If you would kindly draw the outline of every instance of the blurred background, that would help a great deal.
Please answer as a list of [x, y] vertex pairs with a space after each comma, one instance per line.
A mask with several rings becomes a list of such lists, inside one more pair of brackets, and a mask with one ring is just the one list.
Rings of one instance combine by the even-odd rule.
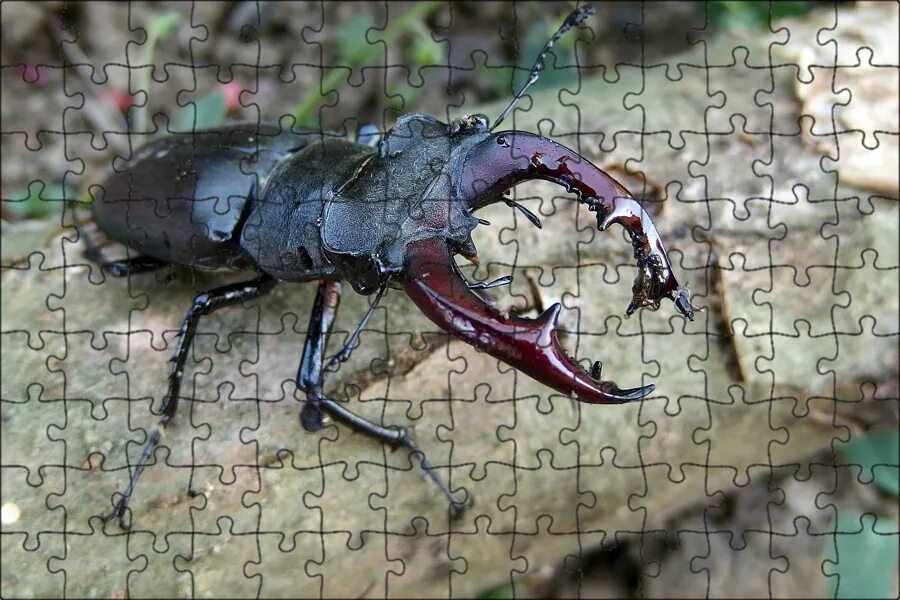
[[[164, 132], [216, 126], [232, 121], [277, 121], [352, 133], [363, 123], [387, 129], [400, 114], [417, 111], [446, 120], [490, 104], [492, 120], [524, 81], [538, 51], [576, 4], [569, 2], [516, 3], [494, 2], [284, 3], [278, 2], [3, 2], [2, 7], [2, 98], [2, 223], [4, 280], [64, 224], [64, 201], [85, 205], [115, 160]], [[653, 597], [705, 595], [716, 597], [777, 596], [897, 597], [898, 389], [896, 368], [885, 372], [862, 393], [878, 399], [852, 416], [853, 443], [821, 446], [804, 464], [824, 467], [752, 480], [717, 499], [714, 510], [707, 501], [669, 513], [655, 534], [637, 541], [614, 538], [511, 579], [507, 557], [481, 583], [478, 597]], [[780, 26], [807, 27], [795, 60], [817, 65], [815, 34], [839, 14], [847, 15], [848, 36], [864, 43], [876, 35], [863, 16], [870, 6], [851, 3], [713, 1], [705, 3], [602, 3], [586, 26], [564, 36], [554, 49], [533, 92], [577, 88], [590, 77], [616, 81], [619, 66], [653, 65], [705, 43], [739, 34], [745, 38], [768, 36]], [[820, 511], [829, 503], [841, 507], [818, 522], [796, 520], [798, 497]], [[886, 181], [867, 179], [861, 188], [896, 201], [895, 182], [888, 160]], [[872, 127], [896, 137], [896, 99], [888, 85], [886, 115]], [[4, 595], [19, 595], [31, 588], [4, 568]], [[770, 532], [806, 528], [810, 535], [788, 552], [791, 535], [773, 536]], [[4, 533], [15, 529], [18, 508], [4, 500]], [[798, 93], [804, 114], [818, 114], [815, 99]], [[3, 465], [15, 464], [18, 448], [4, 443]], [[773, 505], [773, 485], [793, 489]], [[896, 351], [896, 332], [891, 328], [881, 339]], [[16, 369], [17, 356], [5, 353], [3, 370]], [[742, 577], [749, 569], [771, 577]], [[4, 546], [4, 563], [11, 560], [11, 546]], [[821, 491], [828, 490], [828, 503], [819, 503]], [[860, 465], [859, 469], [836, 469], [834, 465]], [[646, 193], [646, 178], [634, 176]], [[898, 299], [889, 291], [887, 308]], [[897, 277], [893, 266], [884, 277]]]
[[[216, 126], [226, 121], [273, 121], [290, 114], [296, 123], [341, 131], [367, 122], [384, 129], [405, 112], [420, 112], [448, 119], [490, 101], [510, 99], [526, 79], [539, 50], [576, 4], [568, 2], [516, 3], [369, 2], [281, 3], [247, 1], [186, 3], [10, 2], [3, 8], [3, 134], [4, 220], [58, 213], [58, 207], [38, 200], [58, 200], [63, 187], [71, 199], [106, 172], [113, 154], [162, 131]], [[727, 2], [659, 4], [649, 10], [639, 2], [600, 4], [588, 28], [566, 34], [558, 43], [533, 91], [577, 84], [579, 78], [605, 74], [612, 79], [617, 64], [648, 64], [692, 46], [691, 36], [710, 36], [730, 27], [767, 28], [770, 19], [809, 13], [817, 5], [812, 2], [755, 3]], [[59, 135], [63, 132], [105, 132], [104, 139]], [[30, 182], [44, 181], [49, 189], [28, 191]], [[78, 158], [86, 162], [83, 175], [70, 164]], [[23, 135], [28, 137], [25, 147], [39, 152], [22, 153]]]

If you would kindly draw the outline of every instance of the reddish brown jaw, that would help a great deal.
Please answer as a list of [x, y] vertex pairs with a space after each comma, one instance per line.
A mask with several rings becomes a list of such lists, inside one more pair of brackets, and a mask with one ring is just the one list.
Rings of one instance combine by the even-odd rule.
[[629, 315], [643, 307], [658, 308], [662, 297], [672, 298], [678, 311], [692, 321], [695, 309], [689, 302], [686, 290], [676, 280], [666, 252], [655, 226], [649, 216], [627, 190], [606, 173], [570, 149], [534, 134], [510, 131], [496, 134], [472, 148], [467, 155], [457, 182], [459, 197], [475, 199], [469, 202], [474, 209], [496, 200], [499, 194], [517, 183], [533, 179], [542, 179], [562, 185], [573, 192], [597, 214], [599, 230], [604, 230], [612, 224], [622, 225], [631, 237], [635, 257], [638, 262], [638, 273], [633, 286], [633, 299], [626, 311]]
[[441, 328], [559, 392], [589, 403], [620, 403], [643, 398], [655, 390], [653, 385], [622, 390], [613, 382], [594, 379], [566, 354], [559, 344], [557, 333], [557, 322], [561, 305], [555, 304], [536, 319], [521, 318], [500, 311], [472, 293], [458, 271], [445, 241], [433, 238], [412, 243], [407, 248], [405, 277], [401, 282], [407, 294], [422, 311]]

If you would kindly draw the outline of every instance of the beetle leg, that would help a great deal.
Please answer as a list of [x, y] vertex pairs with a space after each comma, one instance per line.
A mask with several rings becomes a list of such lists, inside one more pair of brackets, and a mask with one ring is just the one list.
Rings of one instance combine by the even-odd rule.
[[381, 426], [365, 419], [345, 408], [341, 405], [327, 398], [321, 397], [321, 408], [334, 418], [361, 432], [386, 442], [394, 446], [405, 446], [414, 455], [418, 458], [422, 469], [450, 501], [453, 517], [458, 516], [466, 507], [466, 503], [459, 500], [435, 471], [433, 466], [427, 458], [424, 452], [419, 449], [407, 428], [395, 426]]
[[336, 315], [340, 300], [341, 282], [324, 280], [320, 283], [311, 313], [308, 331], [297, 376], [297, 385], [308, 397], [300, 416], [301, 424], [306, 431], [314, 432], [324, 427], [320, 405], [323, 375], [324, 354], [328, 335]]
[[137, 463], [128, 486], [121, 496], [108, 520], [118, 519], [122, 528], [128, 528], [124, 520], [124, 511], [140, 476], [160, 438], [162, 429], [170, 422], [176, 412], [180, 387], [184, 366], [196, 329], [200, 317], [211, 313], [221, 308], [260, 296], [270, 291], [276, 282], [270, 275], [263, 275], [254, 280], [223, 286], [196, 296], [185, 317], [178, 335], [178, 342], [172, 362], [173, 366], [169, 378], [168, 391], [163, 401], [162, 414], [158, 427], [148, 440]]
[[332, 372], [335, 366], [347, 360], [356, 346], [360, 333], [364, 329], [387, 286], [381, 288], [366, 314], [341, 350], [326, 361], [324, 354], [328, 335], [337, 312], [340, 298], [340, 286], [338, 282], [323, 281], [319, 287], [311, 316], [309, 328], [297, 377], [298, 387], [307, 395], [307, 402], [301, 412], [300, 421], [305, 430], [312, 432], [323, 428], [322, 417], [323, 412], [356, 430], [395, 446], [404, 446], [419, 459], [420, 466], [450, 501], [454, 515], [458, 515], [465, 507], [465, 503], [459, 500], [435, 471], [433, 466], [414, 441], [407, 428], [395, 426], [382, 426], [363, 418], [324, 396], [322, 392], [326, 374]]
[[149, 256], [138, 256], [136, 257], [122, 260], [107, 262], [100, 264], [101, 269], [105, 272], [114, 277], [124, 277], [130, 275], [151, 272], [172, 264], [165, 261]]
[[368, 323], [383, 295], [387, 288], [387, 284], [383, 284], [377, 293], [369, 308], [360, 322], [342, 349], [336, 354], [329, 358], [322, 370], [320, 377], [324, 377], [324, 373], [334, 372], [338, 364], [346, 362], [357, 345], [358, 339], [362, 331]]
[[114, 277], [123, 277], [133, 274], [139, 274], [154, 271], [169, 265], [170, 263], [154, 257], [143, 255], [116, 261], [107, 261], [101, 249], [97, 247], [76, 222], [75, 227], [84, 244], [84, 256], [90, 261], [98, 264], [103, 271]]
[[302, 358], [297, 377], [298, 387], [306, 393], [308, 401], [301, 413], [301, 423], [308, 432], [315, 432], [323, 427], [320, 405], [325, 374], [335, 371], [338, 364], [346, 362], [356, 345], [360, 334], [368, 323], [386, 289], [386, 285], [382, 286], [363, 318], [342, 349], [326, 361], [324, 355], [328, 335], [339, 306], [341, 286], [340, 282], [324, 281], [319, 286], [310, 319], [309, 332], [305, 342]]
[[249, 282], [241, 282], [220, 287], [196, 296], [191, 307], [188, 311], [178, 334], [178, 343], [172, 360], [173, 364], [169, 379], [169, 387], [163, 403], [163, 415], [161, 422], [164, 426], [174, 416], [177, 406], [184, 366], [195, 334], [197, 325], [201, 316], [210, 314], [219, 309], [261, 296], [271, 290], [277, 282], [270, 275], [263, 275]]

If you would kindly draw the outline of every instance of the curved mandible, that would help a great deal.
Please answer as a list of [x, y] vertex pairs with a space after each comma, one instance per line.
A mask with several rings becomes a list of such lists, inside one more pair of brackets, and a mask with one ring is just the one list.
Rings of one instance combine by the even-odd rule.
[[470, 149], [454, 182], [455, 193], [474, 210], [500, 199], [504, 191], [523, 181], [542, 179], [564, 186], [597, 214], [598, 228], [602, 231], [614, 223], [624, 226], [630, 237], [639, 268], [633, 287], [633, 299], [626, 311], [629, 315], [642, 307], [658, 308], [662, 297], [669, 297], [683, 316], [691, 320], [695, 309], [689, 301], [687, 293], [675, 277], [663, 243], [649, 215], [626, 189], [609, 175], [569, 148], [531, 133], [512, 131], [505, 131], [493, 135]]
[[481, 350], [509, 364], [525, 374], [558, 391], [589, 403], [621, 403], [639, 399], [654, 391], [654, 385], [621, 390], [614, 382], [599, 380], [599, 363], [595, 363], [590, 374], [566, 354], [557, 338], [557, 321], [561, 306], [557, 303], [535, 319], [522, 318], [502, 312], [473, 293], [459, 273], [446, 241], [440, 238], [431, 238], [411, 243], [407, 248], [406, 271], [401, 282], [408, 296], [429, 318], [443, 329]]

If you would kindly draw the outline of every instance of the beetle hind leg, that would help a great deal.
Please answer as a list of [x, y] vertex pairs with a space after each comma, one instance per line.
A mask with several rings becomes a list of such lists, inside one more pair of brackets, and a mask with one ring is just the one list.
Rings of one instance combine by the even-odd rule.
[[308, 432], [315, 432], [325, 427], [321, 407], [324, 355], [328, 335], [336, 314], [340, 300], [341, 284], [336, 281], [322, 281], [319, 286], [311, 314], [308, 331], [296, 380], [299, 389], [306, 394], [307, 400], [300, 414], [301, 425]]
[[254, 280], [223, 286], [196, 296], [191, 307], [187, 312], [178, 335], [178, 341], [174, 355], [171, 360], [173, 364], [169, 378], [168, 389], [163, 401], [162, 414], [157, 428], [147, 441], [132, 474], [129, 484], [117, 502], [113, 511], [106, 520], [118, 520], [123, 529], [129, 529], [124, 519], [125, 510], [139, 478], [158, 443], [165, 427], [174, 418], [177, 408], [181, 381], [186, 360], [200, 317], [212, 313], [219, 309], [261, 296], [271, 290], [277, 281], [267, 275], [263, 275]]

